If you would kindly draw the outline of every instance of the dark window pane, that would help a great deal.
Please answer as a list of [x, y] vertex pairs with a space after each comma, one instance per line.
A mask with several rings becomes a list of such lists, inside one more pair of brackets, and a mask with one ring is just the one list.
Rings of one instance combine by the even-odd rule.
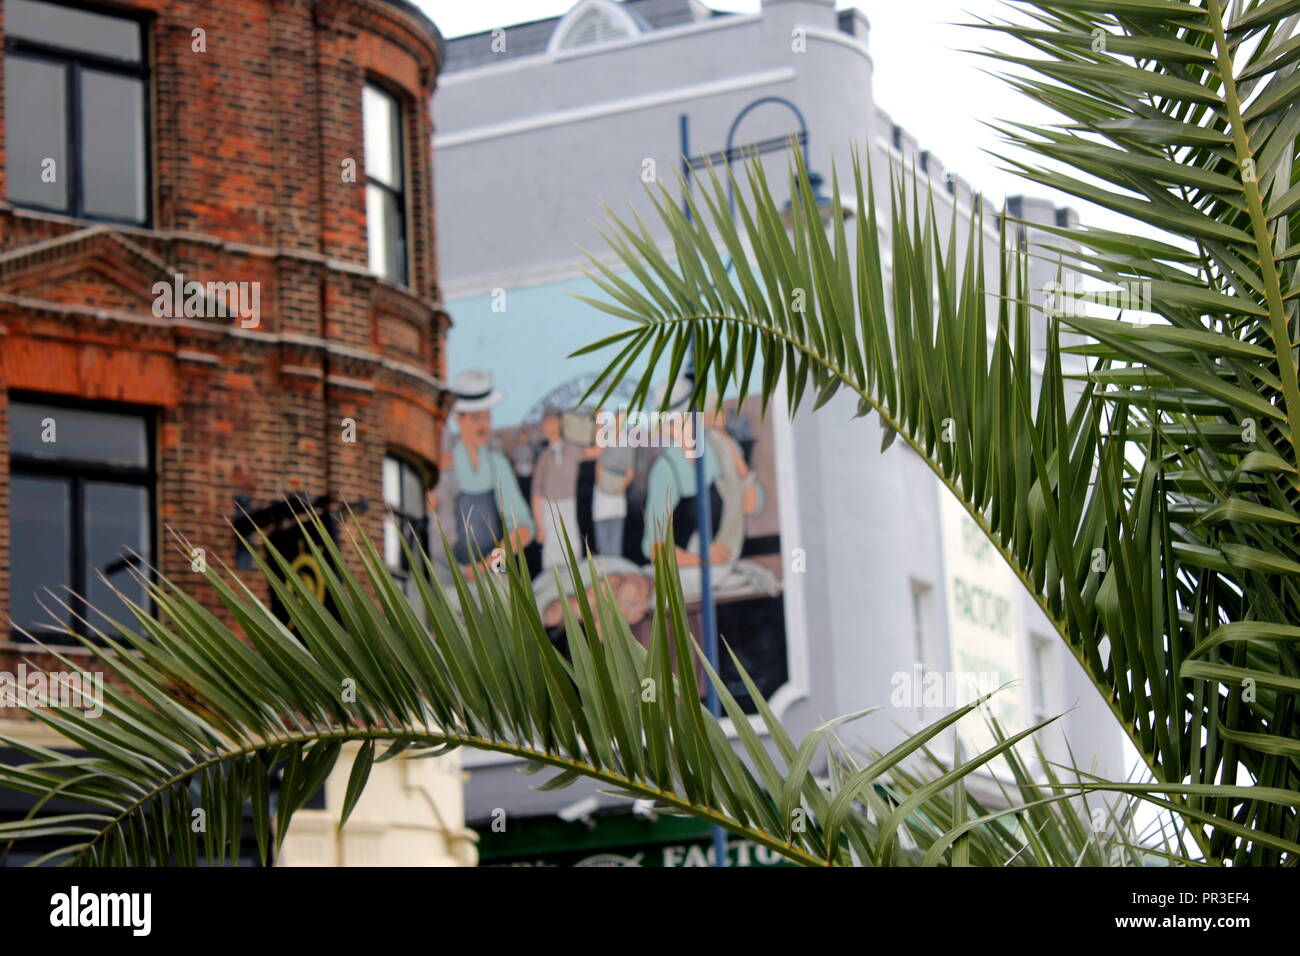
[[[84, 576], [87, 601], [90, 607], [103, 612], [125, 624], [133, 624], [135, 619], [114, 593], [114, 588], [139, 604], [145, 604], [145, 590], [131, 570], [137, 560], [150, 561], [150, 527], [147, 490], [141, 486], [87, 481], [84, 487], [85, 525], [86, 542]], [[93, 624], [103, 628], [107, 625], [98, 614], [89, 617]]]
[[147, 434], [145, 422], [140, 416], [18, 402], [10, 404], [10, 432], [11, 448], [14, 453], [52, 459], [66, 459], [144, 468], [148, 466]]
[[423, 516], [424, 510], [424, 495], [423, 482], [418, 471], [414, 466], [404, 463], [403, 474], [402, 510], [408, 515], [419, 518]]
[[367, 225], [369, 236], [369, 262], [371, 271], [392, 281], [402, 283], [406, 282], [406, 260], [404, 228], [400, 198], [371, 183], [367, 188]]
[[44, 592], [47, 588], [57, 593], [70, 584], [70, 483], [65, 480], [12, 474], [10, 485], [10, 517], [12, 565], [10, 594], [12, 619], [20, 626], [30, 629], [33, 625], [45, 627], [52, 625], [52, 618], [37, 600], [43, 600], [66, 624], [66, 612], [51, 601]]
[[384, 559], [390, 568], [406, 570], [409, 564], [402, 550], [401, 540], [404, 536], [413, 549], [421, 548], [421, 531], [425, 518], [424, 483], [419, 471], [413, 464], [397, 456], [389, 455], [384, 458], [382, 477], [385, 503], [392, 512], [384, 517]]
[[128, 222], [145, 222], [145, 167], [144, 86], [142, 80], [85, 69], [81, 75], [82, 117], [83, 125], [81, 151], [84, 212], [88, 215]]
[[76, 51], [87, 52], [126, 61], [137, 62], [141, 61], [141, 28], [137, 21], [34, 0], [5, 0], [5, 30], [8, 35]]
[[10, 54], [5, 61], [5, 112], [8, 185], [8, 198], [13, 202], [63, 210], [68, 204], [67, 122], [65, 87], [67, 72], [65, 66]]

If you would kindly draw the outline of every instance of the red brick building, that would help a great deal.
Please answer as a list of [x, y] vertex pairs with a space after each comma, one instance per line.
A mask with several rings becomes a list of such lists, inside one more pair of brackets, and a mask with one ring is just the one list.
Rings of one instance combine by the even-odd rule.
[[[36, 591], [63, 586], [112, 602], [97, 573], [130, 591], [131, 549], [177, 578], [191, 569], [167, 536], [170, 527], [206, 550], [207, 560], [236, 563], [236, 542], [227, 522], [245, 507], [256, 513], [292, 496], [368, 505], [361, 515], [370, 535], [383, 535], [387, 503], [417, 522], [422, 516], [445, 415], [443, 343], [447, 324], [437, 280], [429, 103], [442, 60], [441, 39], [432, 23], [405, 0], [129, 0], [93, 5], [52, 0], [4, 0], [0, 17], [0, 340], [0, 620], [37, 626]], [[0, 637], [0, 669], [12, 670], [33, 648], [8, 626]]]

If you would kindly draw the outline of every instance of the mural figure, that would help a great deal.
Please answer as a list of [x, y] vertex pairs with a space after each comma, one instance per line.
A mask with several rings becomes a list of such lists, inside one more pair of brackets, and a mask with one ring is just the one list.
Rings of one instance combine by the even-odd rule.
[[511, 464], [501, 452], [492, 447], [492, 410], [505, 396], [494, 388], [491, 372], [481, 370], [469, 370], [459, 374], [450, 386], [456, 400], [452, 410], [457, 428], [457, 439], [451, 452], [451, 469], [455, 482], [453, 527], [447, 530], [454, 536], [453, 554], [470, 574], [489, 559], [494, 549], [502, 545], [508, 534], [514, 548], [524, 548], [535, 536], [533, 519], [518, 486]]
[[[696, 448], [697, 416], [684, 414], [692, 391], [690, 381], [680, 378], [675, 384], [666, 406], [667, 410], [678, 414], [665, 419], [667, 446], [656, 459], [649, 472], [645, 506], [645, 518], [642, 551], [645, 558], [652, 561], [660, 545], [666, 540], [671, 526], [679, 568], [697, 567], [701, 564], [697, 523], [697, 495], [695, 459], [687, 456], [687, 450]], [[713, 455], [705, 455], [706, 494], [710, 497], [712, 534], [717, 535], [723, 512], [723, 502], [717, 486], [718, 464]], [[725, 563], [732, 554], [725, 543], [715, 538], [710, 551], [710, 562], [716, 565]], [[661, 387], [656, 397], [656, 408], [663, 408], [665, 388]]]
[[706, 462], [713, 461], [716, 466], [715, 484], [722, 507], [715, 531], [714, 542], [723, 546], [715, 552], [722, 557], [713, 559], [723, 563], [735, 560], [740, 555], [746, 536], [746, 518], [754, 516], [761, 512], [764, 502], [762, 485], [758, 483], [750, 470], [740, 445], [727, 429], [727, 414], [725, 408], [716, 411], [716, 396], [710, 396], [705, 404], [706, 411], [700, 413], [708, 443]]
[[592, 514], [596, 555], [622, 556], [627, 509], [627, 491], [636, 475], [634, 449], [626, 446], [627, 428], [626, 412], [620, 410], [615, 417], [615, 434], [620, 438], [617, 445], [601, 449], [596, 460], [595, 486], [592, 497]]
[[531, 497], [531, 477], [537, 455], [537, 450], [526, 431], [521, 430], [517, 436], [514, 448], [511, 453], [512, 463], [522, 492], [526, 499]]
[[[654, 555], [672, 530], [687, 616], [697, 634], [703, 585], [696, 508], [699, 493], [709, 494], [712, 516], [710, 575], [721, 633], [765, 694], [779, 689], [788, 679], [778, 501], [775, 497], [776, 457], [771, 426], [759, 422], [757, 400], [727, 401], [719, 411], [716, 396], [709, 397], [705, 413], [689, 414], [691, 382], [679, 381], [665, 404], [663, 386], [637, 415], [618, 403], [619, 391], [604, 410], [578, 405], [587, 385], [581, 377], [557, 384], [541, 381], [519, 386], [539, 395], [531, 408], [496, 390], [490, 372], [476, 369], [458, 374], [452, 382], [454, 436], [440, 458], [440, 480], [428, 503], [453, 545], [453, 559], [471, 574], [482, 571], [493, 550], [509, 539], [531, 571], [537, 607], [554, 640], [563, 641], [564, 609], [578, 603], [564, 548], [565, 533], [586, 570], [588, 559], [615, 596], [627, 624], [642, 643], [650, 641], [655, 587]], [[724, 681], [743, 703], [748, 695], [729, 664], [723, 661]], [[451, 568], [442, 567], [440, 539], [431, 538], [433, 562], [441, 580], [449, 584]], [[706, 479], [702, 492], [696, 488], [696, 458], [703, 451]], [[507, 421], [493, 421], [504, 416], [503, 403], [514, 410]], [[493, 583], [505, 587], [505, 575], [490, 575]]]
[[550, 406], [543, 414], [542, 429], [546, 444], [538, 456], [532, 475], [532, 511], [536, 524], [538, 541], [542, 547], [542, 568], [563, 565], [567, 562], [564, 541], [566, 532], [578, 558], [583, 556], [578, 521], [577, 498], [578, 472], [584, 457], [584, 450], [566, 440], [562, 428], [562, 417], [559, 409]]

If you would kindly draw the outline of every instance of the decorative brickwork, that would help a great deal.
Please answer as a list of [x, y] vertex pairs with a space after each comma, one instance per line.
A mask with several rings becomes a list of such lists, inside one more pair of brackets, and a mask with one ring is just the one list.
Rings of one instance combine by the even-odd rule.
[[[93, 408], [128, 402], [154, 415], [157, 482], [154, 549], [164, 573], [183, 580], [191, 566], [169, 537], [168, 528], [207, 550], [208, 561], [236, 562], [235, 540], [227, 521], [238, 513], [237, 495], [258, 508], [298, 494], [367, 506], [359, 515], [370, 535], [381, 533], [383, 456], [390, 448], [425, 464], [433, 481], [446, 408], [444, 345], [448, 319], [442, 308], [436, 274], [430, 102], [442, 56], [440, 39], [431, 24], [406, 3], [366, 0], [224, 0], [219, 4], [178, 0], [125, 0], [114, 7], [148, 13], [150, 228], [94, 223], [24, 209], [8, 202], [5, 144], [0, 136], [0, 619], [9, 620], [11, 568], [24, 557], [10, 552], [8, 406], [13, 394], [83, 400]], [[362, 90], [370, 80], [403, 97], [409, 289], [375, 277], [368, 272]], [[201, 283], [258, 283], [261, 304], [256, 326], [236, 317], [157, 315], [155, 283], [172, 283], [177, 274]], [[8, 643], [4, 628], [0, 668], [12, 671], [21, 658], [44, 664], [43, 656]], [[355, 420], [355, 442], [344, 441], [344, 419]], [[206, 51], [195, 52], [194, 30], [202, 30]], [[0, 60], [0, 126], [3, 122], [3, 64]]]

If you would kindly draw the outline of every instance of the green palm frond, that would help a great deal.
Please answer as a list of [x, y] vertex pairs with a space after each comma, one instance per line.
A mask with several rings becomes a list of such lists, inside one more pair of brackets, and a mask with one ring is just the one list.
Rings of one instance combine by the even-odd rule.
[[[1154, 816], [1147, 832], [1139, 832], [1136, 818], [1140, 797], [1131, 795], [1118, 802], [1099, 800], [1087, 791], [1088, 783], [1106, 783], [1073, 767], [1058, 767], [1049, 761], [1035, 737], [1031, 759], [1012, 749], [1005, 754], [1002, 773], [983, 778], [994, 796], [976, 794], [969, 780], [948, 789], [933, 790], [932, 784], [951, 770], [952, 764], [925, 748], [923, 761], [892, 773], [890, 781], [864, 799], [872, 814], [879, 815], [886, 806], [902, 804], [928, 786], [922, 809], [910, 815], [908, 832], [892, 846], [894, 864], [974, 866], [1143, 866], [1166, 860], [1177, 865], [1198, 865], [1181, 816], [1165, 811]], [[856, 764], [851, 753], [844, 753], [836, 763], [837, 780], [850, 780]], [[1002, 729], [992, 720], [988, 721], [996, 739], [1006, 739]]]
[[[979, 221], [963, 239], [954, 223], [946, 235], [905, 170], [892, 179], [883, 211], [870, 172], [855, 159], [856, 220], [838, 208], [826, 228], [801, 163], [791, 175], [792, 229], [787, 231], [761, 166], [750, 167], [745, 190], [715, 175], [684, 213], [665, 187], [650, 196], [672, 242], [672, 256], [661, 253], [644, 225], [612, 218], [607, 238], [621, 268], [594, 262], [592, 277], [608, 297], [592, 303], [631, 324], [578, 353], [617, 346], [620, 351], [591, 389], [607, 393], [638, 367], [634, 403], [646, 400], [654, 377], [679, 378], [693, 349], [696, 408], [708, 394], [783, 394], [792, 412], [809, 396], [815, 409], [843, 391], [922, 457], [1015, 570], [1126, 728], [1159, 783], [1172, 786], [1171, 802], [1196, 817], [1190, 832], [1208, 858], [1241, 864], [1292, 861], [1300, 817], [1261, 795], [1300, 792], [1299, 637], [1300, 633], [1300, 405], [1295, 346], [1300, 337], [1300, 180], [1296, 166], [1300, 129], [1294, 4], [1279, 0], [1223, 8], [1219, 0], [1130, 2], [1016, 2], [1029, 21], [980, 24], [1020, 39], [1038, 56], [992, 55], [1015, 66], [1014, 85], [1068, 120], [1055, 127], [1004, 126], [1009, 142], [1050, 162], [1006, 161], [1026, 178], [1163, 228], [1175, 238], [1162, 242], [1099, 229], [1036, 226], [1069, 241], [1047, 249], [1093, 280], [1139, 292], [1159, 319], [1145, 323], [1070, 313], [1051, 319], [1040, 373], [1035, 373], [1027, 252], [1009, 240], [1004, 216], [998, 264], [984, 262]], [[1094, 363], [1076, 393], [1062, 359], [1073, 352]], [[1203, 786], [1235, 787], [1245, 778], [1244, 800], [1205, 799]], [[877, 231], [883, 219], [893, 237], [887, 263]], [[1084, 337], [1084, 345], [1062, 346], [1062, 324]]]
[[[787, 735], [739, 664], [735, 664], [759, 711], [756, 723], [709, 669], [736, 738], [702, 705], [693, 667], [671, 667], [699, 652], [690, 636], [672, 548], [660, 549], [653, 637], [646, 649], [634, 639], [607, 584], [583, 573], [570, 549], [576, 608], [565, 613], [568, 655], [557, 649], [542, 624], [522, 557], [512, 553], [503, 572], [467, 580], [457, 571], [453, 591], [445, 590], [426, 555], [411, 555], [421, 600], [413, 607], [366, 538], [350, 536], [362, 569], [358, 575], [319, 523], [307, 540], [324, 573], [331, 611], [266, 539], [259, 567], [291, 622], [292, 630], [232, 572], [210, 567], [202, 575], [239, 628], [225, 627], [190, 591], [165, 578], [149, 584], [155, 611], [131, 604], [135, 622], [113, 622], [121, 637], [98, 631], [103, 661], [115, 678], [105, 688], [104, 713], [95, 719], [74, 710], [43, 709], [32, 712], [67, 740], [68, 750], [7, 741], [30, 760], [0, 767], [0, 785], [42, 797], [29, 819], [0, 825], [0, 846], [32, 838], [62, 838], [40, 862], [82, 865], [231, 863], [240, 854], [245, 808], [251, 813], [258, 853], [264, 861], [283, 837], [292, 815], [319, 791], [346, 743], [359, 744], [341, 812], [345, 821], [376, 762], [437, 755], [462, 746], [495, 751], [526, 759], [526, 772], [554, 771], [540, 787], [552, 790], [589, 777], [613, 792], [707, 820], [805, 865], [960, 862], [1020, 865], [1052, 859], [1044, 846], [1087, 844], [1072, 811], [1042, 816], [1099, 786], [1082, 778], [1033, 785], [1013, 747], [1038, 728], [1000, 737], [989, 749], [917, 784], [906, 763], [914, 758], [938, 765], [926, 747], [987, 698], [957, 710], [863, 767], [836, 759], [844, 773], [828, 784], [810, 771], [822, 750], [839, 749], [835, 730], [861, 713], [826, 723], [797, 743]], [[1001, 758], [1010, 762], [1019, 783], [997, 811], [964, 794], [968, 781]], [[53, 797], [90, 809], [69, 815], [41, 811]], [[191, 827], [197, 809], [206, 813], [206, 827]]]

